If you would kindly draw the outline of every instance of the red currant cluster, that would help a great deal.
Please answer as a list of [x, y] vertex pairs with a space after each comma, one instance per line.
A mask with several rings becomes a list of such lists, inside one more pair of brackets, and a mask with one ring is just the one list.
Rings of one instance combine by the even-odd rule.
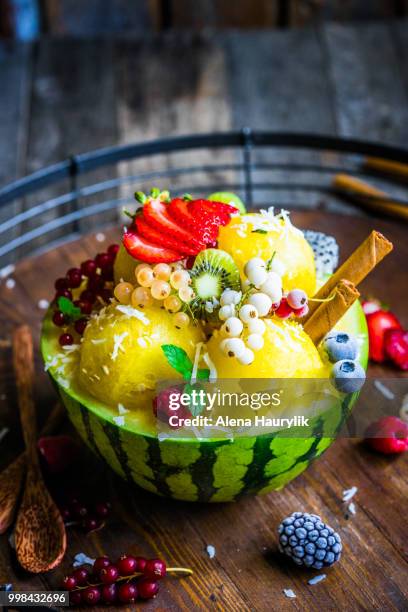
[[[118, 244], [111, 244], [106, 252], [100, 253], [93, 259], [87, 260], [81, 263], [80, 268], [70, 268], [64, 277], [58, 278], [55, 282], [56, 293], [55, 298], [55, 304], [61, 296], [71, 300], [79, 308], [83, 317], [76, 319], [73, 326], [76, 333], [82, 335], [88, 322], [88, 318], [98, 297], [106, 304], [112, 296], [113, 266], [119, 248]], [[55, 309], [53, 316], [53, 323], [59, 327], [68, 327], [71, 321], [67, 315], [59, 309]], [[73, 335], [66, 330], [58, 339], [61, 346], [73, 345], [74, 341]], [[73, 299], [73, 290], [81, 288], [82, 290], [77, 299]]]
[[65, 502], [60, 505], [60, 509], [61, 515], [65, 523], [70, 524], [78, 524], [87, 532], [94, 531], [103, 527], [110, 513], [111, 509], [110, 503], [107, 501], [102, 501], [95, 503], [89, 503], [85, 502], [78, 496], [74, 495]]
[[191, 570], [184, 568], [167, 568], [165, 562], [160, 559], [147, 559], [143, 557], [136, 557], [129, 555], [123, 555], [115, 564], [106, 556], [100, 557], [96, 559], [91, 571], [82, 566], [64, 578], [62, 585], [63, 589], [70, 591], [70, 605], [77, 605], [84, 604], [93, 606], [102, 601], [108, 604], [117, 603], [132, 604], [138, 599], [146, 600], [155, 597], [159, 590], [159, 580], [165, 577], [167, 573], [181, 573], [185, 575], [193, 574]]

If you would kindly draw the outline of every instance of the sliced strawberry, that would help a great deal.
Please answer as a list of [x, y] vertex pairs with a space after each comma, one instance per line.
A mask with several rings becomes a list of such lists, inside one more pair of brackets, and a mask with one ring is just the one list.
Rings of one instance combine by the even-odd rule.
[[199, 200], [195, 200], [205, 206], [207, 210], [217, 214], [221, 213], [223, 214], [230, 215], [237, 212], [237, 208], [228, 204], [210, 200], [206, 200], [203, 199]]
[[401, 330], [387, 330], [384, 335], [384, 347], [386, 355], [398, 366], [404, 371], [408, 371], [408, 331]]
[[[226, 204], [216, 202], [212, 202], [201, 199], [191, 202], [191, 209], [194, 214], [200, 218], [208, 220], [208, 219], [212, 219], [220, 225], [227, 225], [230, 220], [231, 211], [236, 211], [236, 209]], [[226, 207], [232, 210], [229, 212], [223, 208]]]
[[148, 263], [169, 263], [178, 261], [184, 258], [183, 254], [174, 250], [159, 246], [150, 242], [143, 238], [137, 233], [137, 232], [130, 230], [124, 234], [123, 243], [129, 254], [136, 259]]
[[402, 329], [401, 325], [397, 318], [389, 311], [378, 310], [370, 314], [366, 315], [369, 335], [369, 355], [371, 359], [377, 362], [383, 362], [385, 358], [384, 347], [384, 334], [387, 329]]
[[200, 250], [205, 249], [205, 243], [200, 240], [200, 238], [195, 236], [192, 231], [182, 228], [169, 214], [167, 205], [157, 199], [150, 199], [144, 204], [143, 211], [144, 217], [148, 223], [160, 231], [165, 232], [175, 239], [190, 245], [194, 248], [196, 247]]
[[143, 215], [138, 215], [135, 220], [135, 225], [139, 233], [143, 238], [156, 245], [172, 249], [181, 253], [186, 256], [190, 255], [195, 256], [199, 251], [199, 250], [172, 238], [172, 237], [164, 232], [161, 232], [147, 223]]
[[191, 202], [189, 202], [180, 198], [174, 198], [168, 206], [168, 212], [177, 222], [189, 227], [200, 240], [206, 244], [214, 241], [218, 236], [218, 231], [219, 223], [215, 217], [215, 215], [204, 216], [195, 215], [191, 208]]

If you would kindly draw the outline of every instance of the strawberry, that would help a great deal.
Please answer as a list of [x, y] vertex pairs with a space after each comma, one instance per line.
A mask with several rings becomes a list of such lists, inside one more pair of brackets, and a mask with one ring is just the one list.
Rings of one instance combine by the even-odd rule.
[[379, 452], [385, 454], [395, 454], [402, 453], [408, 450], [408, 424], [397, 417], [393, 416], [385, 416], [370, 425], [365, 432], [365, 438], [366, 442], [370, 447]]
[[135, 219], [135, 225], [141, 237], [159, 246], [165, 247], [181, 253], [186, 256], [191, 255], [195, 256], [198, 252], [197, 248], [194, 248], [177, 240], [176, 240], [169, 235], [156, 229], [147, 223], [143, 215], [138, 215]]
[[143, 211], [144, 217], [147, 222], [161, 232], [164, 232], [169, 235], [174, 239], [190, 245], [195, 248], [202, 251], [205, 247], [205, 243], [192, 232], [187, 229], [183, 229], [169, 214], [167, 205], [157, 199], [150, 199], [144, 204]]
[[398, 366], [404, 371], [408, 371], [408, 331], [404, 331], [399, 329], [392, 329], [390, 330], [386, 330], [384, 336], [384, 344], [385, 354]]
[[209, 201], [202, 199], [191, 202], [191, 211], [199, 218], [208, 220], [211, 219], [219, 225], [227, 225], [230, 220], [230, 216], [232, 212], [237, 212], [235, 208], [229, 205], [221, 203]]
[[174, 250], [154, 244], [141, 237], [138, 233], [133, 230], [129, 230], [124, 234], [123, 243], [129, 254], [136, 259], [148, 263], [169, 263], [178, 261], [184, 258], [183, 254]]
[[396, 317], [391, 312], [382, 310], [378, 310], [370, 314], [366, 315], [369, 335], [369, 353], [370, 359], [380, 363], [385, 360], [384, 345], [384, 334], [387, 329], [402, 329], [401, 325]]
[[194, 234], [199, 237], [201, 241], [207, 244], [214, 241], [218, 235], [218, 228], [219, 224], [214, 216], [202, 217], [204, 216], [195, 215], [192, 211], [191, 202], [178, 198], [174, 198], [168, 206], [168, 212], [177, 222], [193, 230]]

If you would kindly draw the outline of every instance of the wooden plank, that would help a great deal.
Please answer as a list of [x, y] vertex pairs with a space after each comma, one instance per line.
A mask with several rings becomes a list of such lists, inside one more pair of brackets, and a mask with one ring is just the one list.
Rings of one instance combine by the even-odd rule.
[[[248, 33], [232, 33], [224, 37], [228, 64], [229, 89], [234, 127], [250, 126], [255, 129], [283, 131], [327, 133], [333, 132], [335, 127], [331, 104], [331, 92], [326, 76], [325, 59], [317, 31], [313, 29]], [[304, 193], [300, 196], [291, 188], [270, 193], [256, 191], [255, 198], [256, 204], [316, 206], [318, 198], [315, 193], [311, 197]], [[319, 155], [299, 151], [263, 149], [255, 153], [255, 159], [260, 163], [321, 162]], [[285, 171], [276, 170], [257, 174], [258, 180], [272, 179], [276, 182], [289, 183], [294, 177], [298, 182], [307, 181], [314, 177], [300, 172], [295, 176]]]
[[[110, 40], [103, 41], [54, 39], [45, 39], [39, 45], [34, 70], [30, 129], [26, 171], [31, 172], [48, 165], [65, 159], [75, 154], [86, 152], [93, 149], [114, 144], [116, 140], [116, 116], [112, 59], [112, 49]], [[53, 187], [43, 190], [27, 200], [27, 207], [69, 191], [72, 185], [69, 181], [64, 181]], [[78, 182], [79, 186], [115, 175], [115, 168], [100, 170], [82, 178]], [[74, 204], [67, 204], [43, 214], [41, 218], [41, 224], [73, 209]], [[103, 214], [96, 221], [100, 224], [116, 219], [116, 212]], [[54, 238], [67, 234], [75, 227], [71, 225], [53, 233]], [[36, 226], [40, 220], [36, 219], [23, 225], [24, 231]], [[36, 247], [42, 246], [51, 239], [37, 238]], [[94, 221], [89, 218], [83, 222], [87, 228]], [[77, 206], [83, 206], [86, 201], [80, 200]], [[87, 199], [86, 204], [94, 200]]]
[[193, 3], [188, 0], [170, 0], [171, 24], [173, 28], [202, 29], [207, 27], [218, 28], [266, 28], [273, 27], [277, 24], [278, 6], [279, 2], [275, 0], [253, 0], [249, 2], [245, 0], [236, 0], [232, 2], [228, 0], [199, 0]]
[[[119, 143], [136, 142], [182, 134], [229, 130], [230, 119], [226, 88], [224, 55], [215, 37], [182, 33], [162, 37], [118, 42], [116, 62], [118, 73], [119, 119]], [[180, 167], [230, 161], [234, 158], [228, 153], [204, 151], [190, 152], [156, 156], [142, 160], [121, 164], [122, 175]], [[159, 187], [185, 190], [189, 190], [192, 183], [207, 185], [210, 181], [220, 185], [225, 179], [225, 173], [217, 170], [213, 173], [200, 172], [185, 177], [157, 180], [150, 179], [137, 185], [133, 181], [121, 190], [121, 196], [132, 198], [134, 189], [149, 188], [156, 182]]]
[[[24, 174], [29, 106], [30, 73], [31, 61], [31, 45], [17, 44], [2, 41], [0, 45], [0, 81], [3, 85], [0, 100], [0, 156], [1, 160], [0, 167], [0, 186], [3, 186]], [[20, 208], [20, 202], [13, 202], [0, 209], [0, 223], [16, 214]], [[0, 245], [4, 245], [16, 235], [16, 231], [0, 234]], [[15, 260], [15, 256], [11, 254], [0, 260], [0, 268]]]

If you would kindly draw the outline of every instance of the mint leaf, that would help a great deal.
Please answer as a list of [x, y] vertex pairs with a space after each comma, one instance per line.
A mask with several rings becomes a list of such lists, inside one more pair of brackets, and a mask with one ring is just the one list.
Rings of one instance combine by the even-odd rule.
[[75, 306], [71, 300], [63, 296], [58, 298], [58, 306], [61, 312], [68, 317], [75, 320], [81, 318], [82, 315], [80, 307]]
[[276, 254], [276, 251], [274, 251], [272, 255], [268, 261], [267, 260], [266, 267], [266, 271], [269, 272], [271, 268], [273, 260]]
[[182, 348], [172, 344], [165, 344], [161, 346], [162, 350], [167, 360], [171, 367], [181, 374], [185, 378], [190, 378], [193, 367], [193, 364], [191, 360], [188, 356], [186, 352]]
[[262, 234], [266, 234], [268, 233], [267, 230], [261, 229], [255, 229], [257, 230], [252, 230], [251, 234], [252, 233]]
[[197, 372], [197, 379], [202, 380], [207, 380], [209, 379], [210, 371], [209, 369], [198, 369]]

